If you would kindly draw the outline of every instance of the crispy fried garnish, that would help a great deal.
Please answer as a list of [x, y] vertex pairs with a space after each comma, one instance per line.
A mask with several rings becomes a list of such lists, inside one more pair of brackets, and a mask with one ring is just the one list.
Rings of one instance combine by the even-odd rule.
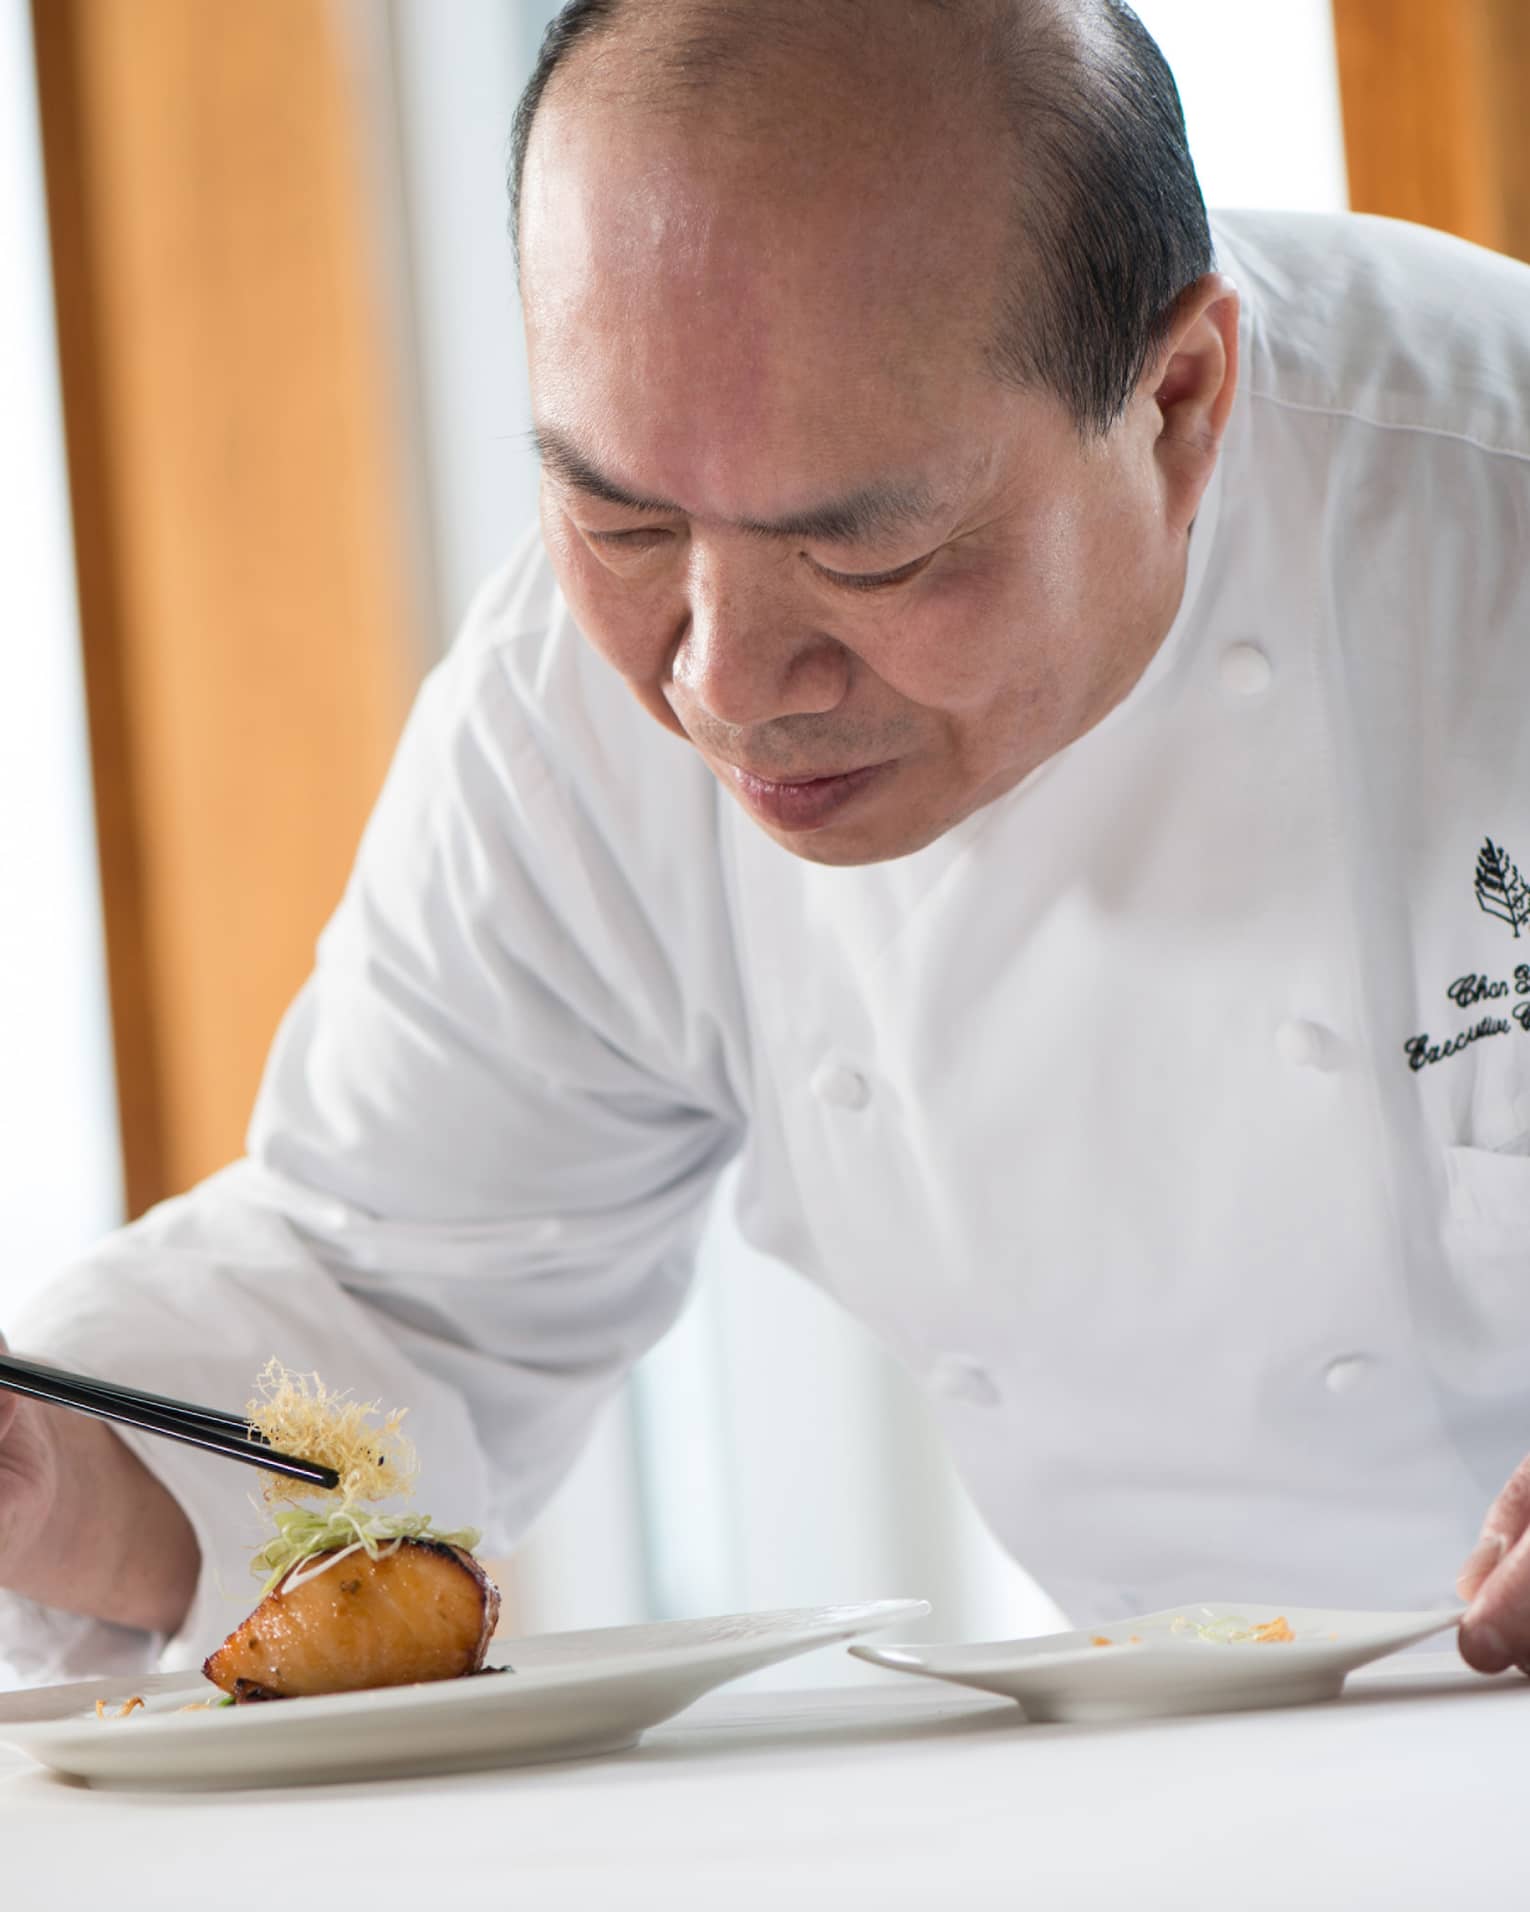
[[259, 1377], [260, 1398], [247, 1403], [248, 1423], [276, 1449], [333, 1468], [340, 1476], [339, 1485], [330, 1491], [274, 1474], [261, 1474], [266, 1501], [302, 1501], [333, 1496], [343, 1502], [376, 1501], [412, 1493], [417, 1462], [414, 1449], [400, 1430], [405, 1410], [396, 1409], [377, 1425], [368, 1424], [379, 1412], [378, 1404], [352, 1401], [347, 1392], [330, 1393], [317, 1374], [294, 1374], [273, 1358]]
[[1284, 1615], [1272, 1621], [1255, 1625], [1251, 1631], [1251, 1637], [1254, 1642], [1263, 1644], [1294, 1642], [1296, 1636]]
[[134, 1711], [145, 1706], [145, 1700], [140, 1696], [133, 1696], [122, 1703], [118, 1711], [114, 1713], [108, 1713], [107, 1708], [108, 1703], [102, 1699], [98, 1699], [95, 1704], [95, 1711], [98, 1719], [124, 1719]]

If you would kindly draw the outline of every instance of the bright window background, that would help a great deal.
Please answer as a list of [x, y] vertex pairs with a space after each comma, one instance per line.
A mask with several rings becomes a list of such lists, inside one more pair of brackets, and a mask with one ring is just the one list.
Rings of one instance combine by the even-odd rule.
[[1209, 206], [1334, 211], [1347, 207], [1347, 187], [1331, 0], [1133, 0], [1137, 14], [1166, 55], [1179, 87], [1192, 151]]
[[[936, 1603], [932, 1632], [983, 1637], [1046, 1626], [1050, 1607], [986, 1534], [953, 1476], [917, 1388], [856, 1326], [807, 1285], [743, 1248], [720, 1211], [705, 1244], [695, 1300], [677, 1329], [643, 1365], [520, 1554], [518, 1601], [526, 1625], [568, 1627], [657, 1615], [919, 1593]], [[34, 1279], [68, 1259], [120, 1214], [120, 1192], [63, 456], [26, 0], [0, 0], [0, 395], [0, 540], [7, 593], [0, 726], [0, 1321]], [[372, 102], [379, 251], [415, 433], [411, 474], [431, 588], [428, 616], [440, 643], [534, 513], [536, 473], [524, 440], [528, 406], [505, 221], [504, 156], [511, 114], [551, 6], [538, 0], [372, 0], [336, 9], [355, 39], [356, 71]], [[1211, 204], [1341, 208], [1345, 185], [1328, 0], [1142, 0], [1140, 12], [1177, 69], [1203, 183]], [[864, 1668], [827, 1654], [780, 1677], [856, 1678]]]
[[30, 1288], [120, 1219], [122, 1199], [68, 502], [28, 5], [25, 0], [0, 0], [0, 316], [0, 686], [0, 1237], [0, 1328]]

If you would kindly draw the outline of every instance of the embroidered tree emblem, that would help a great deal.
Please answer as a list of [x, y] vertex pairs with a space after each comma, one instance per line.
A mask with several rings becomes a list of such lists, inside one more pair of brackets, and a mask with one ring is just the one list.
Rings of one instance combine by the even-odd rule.
[[1530, 927], [1530, 890], [1504, 849], [1494, 845], [1489, 837], [1479, 854], [1474, 888], [1481, 910], [1509, 924], [1515, 937], [1519, 937], [1522, 928]]

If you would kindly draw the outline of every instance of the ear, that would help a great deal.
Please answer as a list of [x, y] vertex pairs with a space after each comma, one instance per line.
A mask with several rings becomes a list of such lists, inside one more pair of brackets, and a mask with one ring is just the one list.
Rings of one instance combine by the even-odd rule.
[[1139, 398], [1156, 413], [1157, 433], [1155, 452], [1171, 522], [1188, 529], [1211, 476], [1230, 415], [1237, 385], [1240, 299], [1234, 284], [1221, 274], [1207, 274], [1185, 289], [1175, 304], [1167, 335], [1139, 388]]

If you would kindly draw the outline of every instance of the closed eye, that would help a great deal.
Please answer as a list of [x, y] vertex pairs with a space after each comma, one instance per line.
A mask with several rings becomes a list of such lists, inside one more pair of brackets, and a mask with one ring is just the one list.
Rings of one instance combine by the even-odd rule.
[[[874, 591], [892, 588], [912, 579], [928, 566], [936, 554], [928, 553], [892, 570], [876, 573], [846, 573], [833, 570], [808, 560], [819, 576], [839, 588], [856, 591]], [[584, 535], [592, 543], [611, 550], [640, 553], [652, 550], [674, 535], [672, 531], [658, 526], [620, 530], [586, 530]]]
[[671, 536], [671, 532], [661, 528], [640, 528], [627, 530], [614, 531], [586, 530], [584, 534], [589, 541], [609, 548], [639, 551], [652, 548], [659, 542]]
[[814, 569], [827, 581], [841, 588], [859, 591], [874, 591], [894, 587], [912, 579], [929, 565], [935, 554], [929, 553], [893, 570], [877, 573], [843, 573], [815, 564]]

